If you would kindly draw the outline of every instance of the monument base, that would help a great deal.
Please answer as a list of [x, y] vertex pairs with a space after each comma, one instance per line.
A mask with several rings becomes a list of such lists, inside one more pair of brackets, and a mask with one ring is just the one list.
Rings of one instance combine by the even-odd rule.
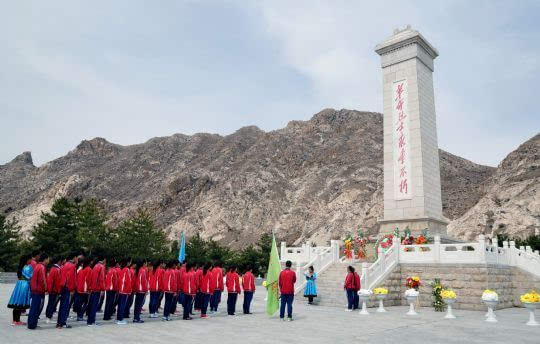
[[402, 235], [408, 226], [412, 236], [416, 237], [422, 233], [426, 229], [428, 230], [428, 234], [432, 239], [436, 234], [441, 238], [441, 242], [451, 243], [454, 242], [458, 242], [459, 240], [449, 237], [447, 233], [447, 222], [441, 220], [430, 218], [419, 218], [415, 219], [389, 220], [383, 219], [379, 219], [378, 222], [380, 226], [379, 231], [379, 235], [393, 234], [396, 227], [397, 227]]

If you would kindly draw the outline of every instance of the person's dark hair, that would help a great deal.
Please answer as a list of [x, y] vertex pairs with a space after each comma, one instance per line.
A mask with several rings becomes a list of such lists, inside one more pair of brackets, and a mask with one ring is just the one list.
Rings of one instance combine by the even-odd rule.
[[206, 275], [208, 271], [209, 271], [211, 267], [211, 263], [206, 263], [204, 266], [203, 271], [203, 275]]
[[312, 272], [314, 272], [314, 267], [313, 266], [309, 266], [309, 268], [308, 269]]
[[90, 257], [85, 257], [83, 260], [82, 264], [80, 265], [84, 268], [85, 268], [91, 264], [92, 260]]
[[138, 275], [140, 268], [144, 265], [144, 261], [141, 259], [140, 259], [135, 262], [136, 267], [135, 265], [135, 275]]
[[116, 259], [111, 257], [112, 258], [107, 259], [107, 266], [110, 267], [115, 267], [116, 265]]
[[192, 269], [193, 268], [193, 264], [191, 263], [186, 263], [186, 271], [188, 271]]
[[153, 265], [153, 269], [155, 270], [161, 265], [161, 261], [160, 260], [156, 260], [151, 264]]
[[355, 271], [354, 267], [352, 266], [348, 266], [348, 271], [352, 273], [356, 272]]
[[292, 262], [289, 260], [287, 260], [285, 265], [286, 265], [287, 268], [290, 268], [292, 266]]
[[71, 260], [79, 255], [79, 252], [75, 251], [73, 251], [69, 253], [66, 257], [67, 260]]
[[251, 271], [252, 270], [252, 266], [251, 265], [247, 265], [245, 268], [245, 272]]
[[103, 261], [105, 258], [103, 254], [99, 254], [101, 255], [96, 255], [95, 262], [95, 263]]
[[32, 258], [40, 255], [41, 253], [41, 251], [39, 250], [33, 250], [31, 256]]
[[236, 271], [236, 266], [234, 265], [230, 265], [229, 270], [229, 272], [233, 272]]
[[127, 266], [128, 260], [124, 258], [122, 259], [121, 259], [119, 263], [121, 268], [125, 268]]
[[45, 260], [49, 257], [48, 254], [44, 253], [42, 253], [39, 258], [39, 262], [43, 262]]
[[53, 262], [51, 263], [55, 264], [60, 262], [61, 263], [64, 259], [64, 257], [59, 255], [59, 256], [54, 257]]
[[22, 255], [19, 261], [19, 263], [17, 271], [17, 276], [20, 280], [22, 277], [22, 271], [23, 269], [26, 265], [28, 261], [29, 260], [33, 257], [32, 256], [28, 254], [24, 255]]

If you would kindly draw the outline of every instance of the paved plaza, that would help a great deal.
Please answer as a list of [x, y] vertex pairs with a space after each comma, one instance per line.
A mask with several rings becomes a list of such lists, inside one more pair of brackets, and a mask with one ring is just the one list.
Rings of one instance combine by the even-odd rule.
[[[13, 285], [0, 283], [0, 323], [1, 343], [11, 344], [15, 343], [94, 344], [121, 343], [214, 343], [227, 344], [252, 343], [256, 344], [273, 343], [326, 343], [330, 344], [347, 343], [461, 343], [540, 343], [540, 327], [530, 327], [524, 325], [529, 316], [524, 309], [514, 308], [497, 311], [498, 323], [494, 324], [484, 322], [484, 312], [466, 311], [454, 311], [458, 319], [450, 320], [443, 319], [443, 313], [436, 313], [429, 308], [420, 308], [416, 317], [406, 316], [407, 307], [390, 307], [387, 314], [375, 313], [373, 308], [369, 316], [363, 316], [355, 312], [349, 313], [339, 308], [312, 306], [306, 306], [303, 298], [296, 298], [295, 306], [294, 322], [282, 322], [275, 318], [268, 318], [264, 312], [264, 295], [260, 289], [254, 299], [253, 315], [239, 315], [231, 318], [224, 313], [225, 297], [221, 300], [220, 313], [206, 320], [197, 318], [192, 321], [183, 321], [177, 318], [170, 322], [163, 322], [159, 319], [147, 319], [147, 314], [142, 315], [146, 323], [119, 326], [111, 322], [101, 322], [102, 326], [90, 328], [84, 324], [72, 322], [73, 329], [58, 330], [51, 324], [40, 321], [41, 328], [34, 331], [28, 330], [24, 327], [11, 327], [11, 310], [6, 307]], [[241, 309], [241, 297], [237, 309]]]

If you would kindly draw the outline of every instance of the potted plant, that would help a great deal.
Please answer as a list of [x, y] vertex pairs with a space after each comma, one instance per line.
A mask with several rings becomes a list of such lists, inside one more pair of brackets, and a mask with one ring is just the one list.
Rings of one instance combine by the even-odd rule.
[[539, 324], [535, 319], [535, 310], [540, 304], [540, 295], [532, 289], [531, 291], [527, 293], [520, 296], [520, 300], [529, 311], [529, 320], [526, 324], [526, 325], [531, 326], [539, 326]]
[[453, 315], [452, 310], [452, 306], [455, 302], [457, 296], [455, 292], [449, 289], [447, 289], [441, 291], [441, 295], [442, 299], [447, 306], [447, 313], [445, 317], [447, 319], [454, 319], [457, 318]]
[[371, 290], [367, 289], [361, 289], [358, 293], [360, 301], [362, 302], [362, 308], [359, 314], [364, 315], [369, 315], [369, 313], [367, 310], [367, 301], [368, 303], [370, 297], [373, 293]]
[[405, 296], [408, 302], [410, 307], [408, 312], [407, 315], [414, 315], [418, 314], [415, 312], [414, 305], [414, 300], [415, 302], [418, 298], [419, 294], [418, 288], [419, 290], [420, 285], [422, 285], [422, 282], [418, 276], [411, 276], [406, 279], [406, 283], [405, 284], [409, 289], [405, 292]]
[[487, 317], [485, 321], [488, 322], [497, 322], [496, 315], [495, 317], [494, 310], [495, 310], [498, 303], [498, 294], [494, 291], [487, 289], [483, 291], [482, 297], [482, 301], [487, 305], [488, 309]]
[[388, 294], [388, 289], [387, 289], [383, 287], [379, 287], [374, 289], [373, 292], [375, 294], [376, 298], [379, 302], [379, 306], [376, 312], [386, 312], [385, 308], [384, 310], [383, 300], [386, 299], [386, 298]]

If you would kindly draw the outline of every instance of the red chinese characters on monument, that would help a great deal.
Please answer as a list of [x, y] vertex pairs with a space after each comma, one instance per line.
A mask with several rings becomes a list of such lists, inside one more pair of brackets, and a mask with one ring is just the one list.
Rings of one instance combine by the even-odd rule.
[[408, 97], [407, 80], [402, 80], [394, 83], [393, 88], [393, 105], [392, 112], [394, 121], [393, 122], [394, 138], [393, 142], [394, 168], [394, 198], [397, 200], [412, 198], [410, 175], [410, 161], [409, 157], [410, 153], [409, 144], [409, 123], [407, 95]]

